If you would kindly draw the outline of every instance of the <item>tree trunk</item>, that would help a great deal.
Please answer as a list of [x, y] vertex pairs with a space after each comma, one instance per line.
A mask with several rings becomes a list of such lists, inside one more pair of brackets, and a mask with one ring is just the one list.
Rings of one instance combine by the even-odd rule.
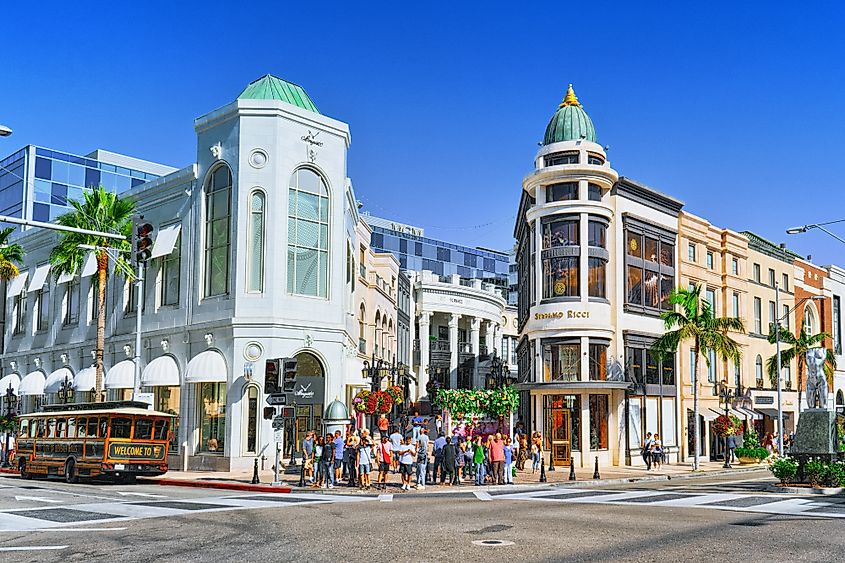
[[105, 251], [101, 251], [97, 256], [98, 268], [98, 293], [97, 312], [96, 361], [95, 402], [102, 402], [104, 399], [103, 395], [104, 377], [104, 364], [103, 360], [104, 354], [105, 326], [106, 277], [108, 266], [108, 256]]
[[693, 369], [694, 418], [693, 428], [694, 432], [694, 450], [693, 471], [699, 471], [699, 458], [701, 449], [700, 440], [699, 415], [699, 379], [698, 368], [700, 348], [700, 341], [696, 338], [694, 350], [695, 351], [692, 369]]
[[797, 430], [797, 418], [800, 413], [802, 409], [802, 400], [803, 382], [803, 378], [804, 362], [799, 359], [798, 364], [798, 403], [796, 411], [796, 417], [794, 429], [795, 427]]

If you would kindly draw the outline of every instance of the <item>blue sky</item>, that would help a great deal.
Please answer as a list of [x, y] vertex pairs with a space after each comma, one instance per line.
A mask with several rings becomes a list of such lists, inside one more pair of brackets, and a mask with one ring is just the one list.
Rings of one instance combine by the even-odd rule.
[[528, 171], [547, 122], [570, 82], [595, 123], [599, 142], [610, 146], [608, 157], [619, 172], [685, 201], [687, 210], [725, 227], [756, 232], [823, 263], [845, 264], [844, 245], [819, 232], [787, 237], [786, 227], [845, 217], [841, 163], [845, 152], [843, 8], [835, 3], [696, 4], [649, 8], [647, 3], [457, 3], [420, 6], [409, 3], [263, 3], [209, 2], [40, 3], [37, 11], [20, 2], [4, 7], [3, 48], [0, 52], [0, 121], [16, 130], [12, 138], [0, 139], [0, 155], [30, 143], [81, 153], [102, 148], [181, 167], [196, 160], [192, 119], [233, 100], [246, 84], [269, 71], [303, 86], [323, 113], [349, 123], [353, 134], [348, 167], [358, 196], [372, 213], [425, 227], [428, 235], [465, 244], [509, 248], [522, 178]]

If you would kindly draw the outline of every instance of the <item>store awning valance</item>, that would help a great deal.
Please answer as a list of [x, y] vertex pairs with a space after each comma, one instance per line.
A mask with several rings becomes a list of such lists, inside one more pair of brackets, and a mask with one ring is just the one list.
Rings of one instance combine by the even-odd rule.
[[94, 367], [88, 367], [79, 371], [74, 378], [73, 387], [75, 391], [85, 392], [95, 390], [96, 370]]
[[760, 420], [763, 418], [761, 414], [751, 409], [743, 407], [737, 407], [736, 410], [740, 412], [745, 414], [746, 417], [752, 420]]
[[[778, 419], [778, 412], [777, 408], [764, 408], [756, 407], [755, 411], [756, 410], [763, 415], [767, 416], [774, 419]], [[790, 411], [783, 410], [783, 417], [787, 418], [792, 416], [792, 412]]]
[[74, 381], [74, 376], [71, 370], [65, 366], [52, 372], [46, 379], [44, 386], [44, 393], [58, 393], [62, 384], [66, 378], [71, 383]]
[[44, 394], [44, 390], [46, 378], [44, 372], [37, 370], [27, 374], [22, 380], [19, 387], [19, 396], [39, 396]]
[[173, 251], [181, 229], [181, 223], [172, 225], [160, 229], [154, 243], [151, 255], [151, 258], [155, 258], [163, 256], [170, 255]]
[[49, 274], [50, 268], [50, 264], [44, 264], [35, 268], [28, 287], [28, 292], [31, 292], [41, 290]]
[[18, 396], [19, 392], [20, 382], [21, 382], [20, 377], [17, 373], [12, 373], [0, 379], [0, 395], [5, 396], [10, 386], [11, 386], [14, 395]]
[[215, 350], [207, 350], [192, 358], [188, 364], [185, 381], [189, 383], [210, 382], [221, 382], [225, 383], [227, 380], [227, 370], [224, 358], [221, 353]]
[[135, 365], [132, 360], [124, 360], [119, 362], [109, 369], [105, 376], [104, 385], [105, 389], [129, 389], [134, 388]]
[[57, 285], [65, 284], [71, 282], [76, 276], [76, 272], [67, 273], [69, 272], [65, 272], [60, 274], [57, 280]]
[[28, 277], [28, 272], [22, 272], [8, 283], [7, 290], [7, 297], [17, 297], [21, 292], [24, 288]]
[[141, 376], [141, 384], [144, 386], [179, 386], [180, 382], [178, 365], [173, 357], [168, 355], [164, 355], [153, 359], [144, 369]]

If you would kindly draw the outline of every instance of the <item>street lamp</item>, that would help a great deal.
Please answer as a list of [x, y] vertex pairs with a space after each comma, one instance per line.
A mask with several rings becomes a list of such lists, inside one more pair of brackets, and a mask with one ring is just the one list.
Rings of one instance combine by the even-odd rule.
[[12, 129], [4, 125], [0, 124], [0, 137], [7, 137], [11, 135], [12, 133]]
[[6, 404], [6, 415], [8, 423], [8, 427], [6, 431], [6, 439], [4, 460], [2, 466], [6, 468], [11, 467], [10, 458], [10, 443], [12, 432], [13, 432], [12, 423], [15, 413], [13, 409], [17, 409], [17, 399], [13, 388], [11, 382], [10, 382], [5, 394]]
[[845, 222], [845, 218], [841, 220], [829, 221], [820, 223], [803, 225], [804, 226], [790, 228], [786, 230], [786, 233], [791, 235], [805, 233], [809, 230], [814, 229], [818, 229], [839, 241], [845, 244], [845, 240], [827, 229], [823, 226], [827, 225]]
[[66, 374], [61, 384], [58, 393], [59, 399], [62, 404], [67, 404], [73, 396], [72, 382]]
[[500, 388], [507, 385], [511, 385], [515, 382], [515, 378], [512, 377], [509, 370], [503, 360], [499, 357], [496, 349], [494, 347], [493, 355], [491, 362], [490, 372], [488, 377], [487, 384], [487, 388]]
[[[724, 403], [725, 418], [729, 420], [729, 409], [732, 402], [736, 397], [742, 394], [741, 386], [737, 388], [732, 387], [727, 384], [727, 381], [716, 383], [717, 396], [718, 395], [720, 402]], [[723, 468], [731, 469], [728, 446], [728, 435], [726, 432], [724, 439], [724, 456], [725, 460]]]

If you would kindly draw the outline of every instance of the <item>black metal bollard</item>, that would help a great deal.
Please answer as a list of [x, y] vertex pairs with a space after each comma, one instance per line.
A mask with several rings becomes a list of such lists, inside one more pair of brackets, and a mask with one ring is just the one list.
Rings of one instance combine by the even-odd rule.
[[301, 467], [299, 483], [299, 487], [305, 487], [305, 459], [303, 455], [303, 457]]
[[261, 469], [262, 471], [265, 470], [266, 455], [262, 455], [261, 458]]
[[554, 461], [554, 457], [552, 453], [550, 451], [549, 458], [549, 472], [554, 472], [555, 470]]
[[544, 461], [541, 456], [541, 469], [539, 482], [543, 483], [547, 482], [547, 479], [545, 471], [545, 465]]
[[570, 461], [570, 467], [569, 480], [571, 481], [575, 481], [576, 479], [575, 469], [574, 464], [574, 460], [571, 456]]
[[595, 467], [593, 477], [593, 479], [597, 479], [595, 480], [601, 479], [599, 471], [599, 463], [597, 455], [595, 458]]
[[252, 477], [251, 484], [258, 484], [260, 483], [258, 471], [258, 458], [256, 457], [254, 461], [253, 475]]

